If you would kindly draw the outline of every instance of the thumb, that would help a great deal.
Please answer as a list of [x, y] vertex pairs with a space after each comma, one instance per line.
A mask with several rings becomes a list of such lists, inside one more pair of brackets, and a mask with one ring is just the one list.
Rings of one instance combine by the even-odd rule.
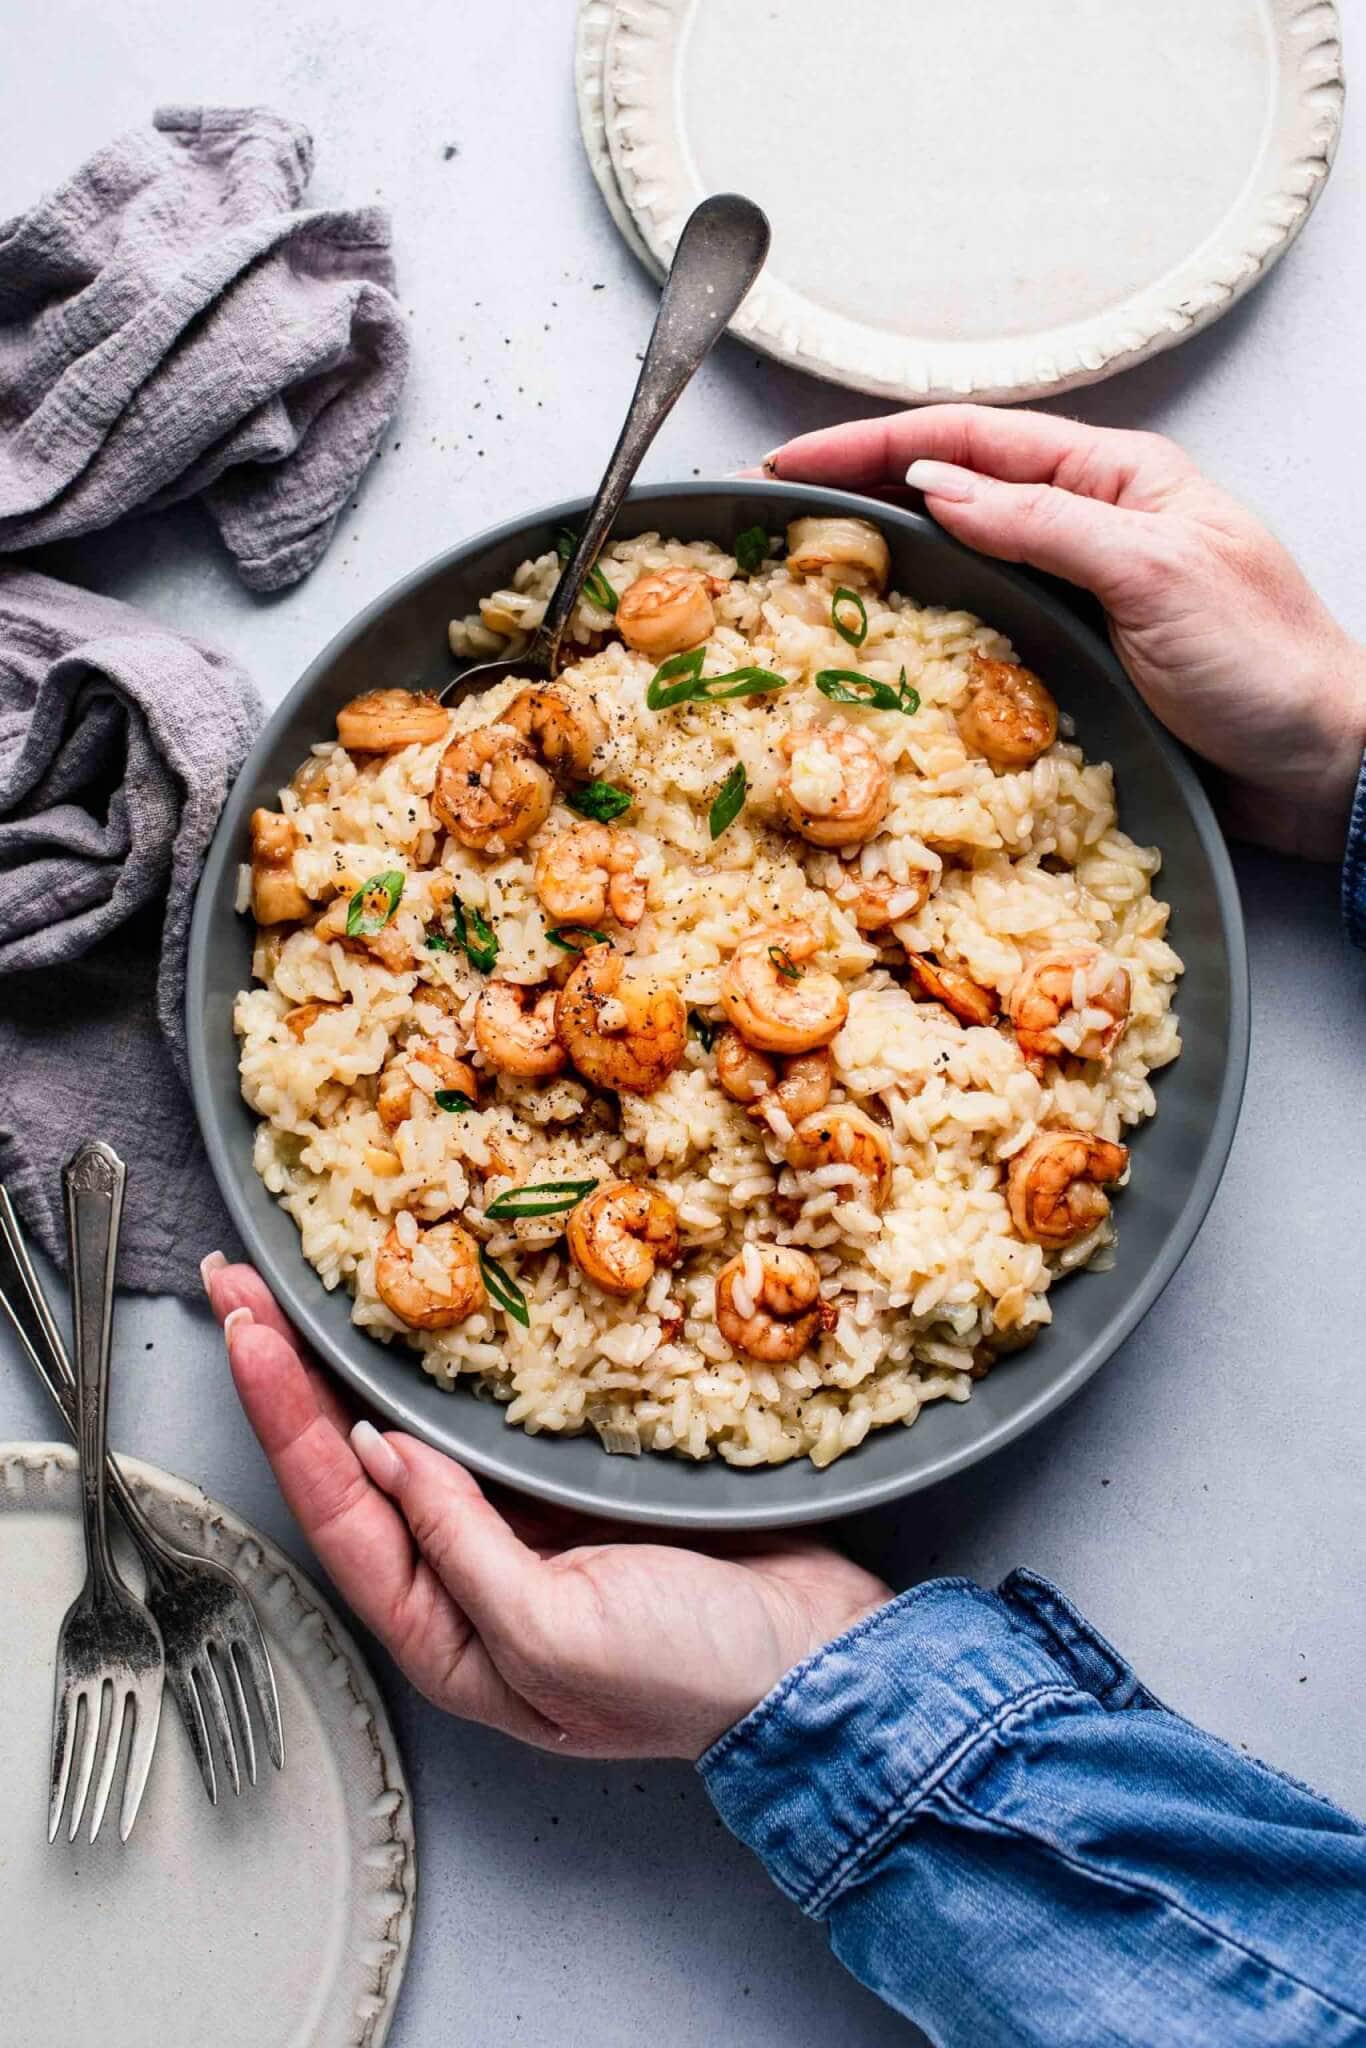
[[1120, 608], [1147, 553], [1151, 535], [1152, 516], [1043, 483], [1008, 483], [956, 465], [923, 459], [913, 462], [906, 473], [907, 484], [923, 492], [929, 512], [946, 531], [975, 550], [1006, 561], [1023, 563], [1091, 590], [1110, 611]]

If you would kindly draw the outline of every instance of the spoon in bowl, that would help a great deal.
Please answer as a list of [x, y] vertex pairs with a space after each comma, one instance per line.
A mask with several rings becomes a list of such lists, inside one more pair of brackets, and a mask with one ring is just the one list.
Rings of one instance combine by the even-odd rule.
[[769, 250], [770, 230], [766, 216], [755, 203], [737, 194], [716, 194], [701, 202], [689, 218], [680, 236], [625, 422], [581, 532], [528, 649], [515, 659], [480, 663], [463, 669], [437, 694], [447, 703], [512, 677], [553, 679], [559, 669], [561, 642], [576, 602], [603, 546], [640, 463], [669, 412], [723, 332], [757, 277]]

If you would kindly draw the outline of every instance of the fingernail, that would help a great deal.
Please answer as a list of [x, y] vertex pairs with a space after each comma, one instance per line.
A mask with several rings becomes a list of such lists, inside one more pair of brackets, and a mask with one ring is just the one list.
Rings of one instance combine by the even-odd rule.
[[761, 464], [762, 474], [776, 479], [778, 459], [782, 452], [782, 448], [778, 447], [763, 456]]
[[979, 482], [977, 474], [960, 466], [929, 459], [916, 459], [906, 471], [906, 483], [928, 495], [958, 502], [966, 502], [974, 496]]
[[388, 1440], [367, 1420], [362, 1419], [352, 1427], [350, 1441], [360, 1461], [371, 1478], [386, 1491], [394, 1491], [402, 1480], [404, 1468], [401, 1458]]
[[223, 1268], [229, 1263], [225, 1254], [220, 1250], [214, 1250], [201, 1261], [200, 1268], [201, 1280], [207, 1294], [208, 1292], [212, 1275]]
[[254, 1320], [252, 1312], [247, 1306], [238, 1306], [229, 1312], [222, 1326], [225, 1344], [230, 1348], [234, 1330], [238, 1327], [251, 1324]]

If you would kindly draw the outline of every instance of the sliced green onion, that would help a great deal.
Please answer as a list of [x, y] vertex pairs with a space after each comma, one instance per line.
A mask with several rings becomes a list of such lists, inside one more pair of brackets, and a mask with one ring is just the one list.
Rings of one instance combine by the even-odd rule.
[[[860, 595], [847, 587], [841, 586], [835, 590], [831, 605], [831, 622], [836, 632], [852, 646], [859, 648], [867, 637], [868, 623], [866, 607]], [[855, 606], [860, 617], [857, 629], [842, 622], [838, 611], [842, 604]]]
[[747, 776], [744, 762], [737, 761], [724, 779], [720, 789], [710, 808], [709, 817], [710, 837], [714, 841], [719, 838], [740, 813], [747, 793]]
[[596, 779], [567, 792], [565, 800], [569, 807], [582, 816], [601, 822], [608, 822], [622, 815], [633, 806], [634, 796], [630, 790], [611, 783]]
[[405, 874], [395, 870], [373, 876], [362, 885], [350, 899], [345, 928], [347, 937], [367, 937], [377, 934], [389, 923], [396, 911], [404, 890]]
[[496, 934], [492, 926], [477, 909], [465, 907], [458, 897], [452, 900], [451, 911], [456, 941], [474, 967], [485, 974], [491, 972], [498, 955], [499, 947]]
[[[618, 594], [596, 563], [586, 576], [583, 587], [585, 594], [601, 609], [615, 614], [618, 603]], [[571, 529], [560, 529], [556, 536], [556, 552], [562, 566], [567, 566], [578, 543], [578, 536]]]
[[469, 1111], [475, 1109], [477, 1105], [465, 1092], [454, 1089], [441, 1089], [436, 1091], [434, 1099], [438, 1108], [443, 1111], [452, 1113]]
[[863, 705], [867, 707], [913, 714], [919, 709], [921, 700], [918, 692], [907, 683], [904, 666], [900, 673], [899, 686], [895, 688], [855, 670], [821, 670], [815, 677], [816, 688], [831, 701]]
[[801, 978], [804, 970], [792, 960], [790, 955], [782, 946], [775, 945], [768, 947], [768, 955], [780, 975], [787, 980], [795, 981]]
[[534, 1218], [572, 1209], [598, 1186], [597, 1178], [572, 1181], [560, 1181], [529, 1185], [505, 1191], [486, 1207], [485, 1214], [492, 1219]]
[[699, 1011], [695, 1009], [689, 1012], [689, 1021], [704, 1050], [709, 1053], [715, 1041], [719, 1027]]
[[481, 1246], [479, 1252], [479, 1265], [487, 1290], [495, 1305], [503, 1309], [525, 1328], [529, 1328], [530, 1320], [525, 1294], [500, 1263]]
[[453, 949], [451, 940], [443, 934], [435, 933], [427, 936], [424, 940], [424, 946], [428, 951], [450, 953]]
[[738, 568], [745, 576], [751, 577], [759, 570], [769, 553], [769, 535], [762, 525], [756, 525], [738, 534], [734, 549]]
[[755, 666], [746, 666], [716, 677], [699, 679], [694, 695], [699, 700], [713, 701], [766, 693], [787, 688], [789, 680], [778, 673]]
[[549, 942], [570, 953], [581, 954], [588, 945], [610, 944], [608, 934], [594, 928], [575, 924], [570, 924], [545, 931]]
[[705, 646], [670, 656], [657, 670], [647, 690], [646, 705], [653, 710], [660, 710], [690, 699], [696, 692], [705, 656]]

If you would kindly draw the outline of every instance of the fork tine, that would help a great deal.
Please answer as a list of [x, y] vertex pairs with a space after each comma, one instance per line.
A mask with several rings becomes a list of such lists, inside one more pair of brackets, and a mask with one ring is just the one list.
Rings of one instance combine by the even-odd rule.
[[230, 1647], [245, 1661], [265, 1734], [268, 1753], [275, 1767], [282, 1770], [284, 1762], [283, 1732], [273, 1668], [257, 1616], [247, 1601], [245, 1614], [230, 1640]]
[[173, 1692], [201, 1779], [212, 1804], [216, 1806], [218, 1799], [217, 1782], [212, 1747], [193, 1671], [189, 1666], [167, 1658], [166, 1680]]
[[54, 1706], [54, 1717], [48, 1824], [48, 1842], [53, 1842], [58, 1831], [70, 1777], [77, 1716], [75, 1709], [79, 1702], [79, 1697], [63, 1686], [59, 1673], [57, 1697]]
[[229, 1675], [244, 1749], [247, 1774], [253, 1786], [257, 1780], [257, 1766], [254, 1736], [247, 1699], [231, 1641], [224, 1644], [221, 1654]]
[[94, 1842], [102, 1824], [122, 1745], [123, 1729], [131, 1694], [131, 1689], [120, 1690], [110, 1683], [110, 1708], [99, 1772], [95, 1785], [88, 1840]]
[[68, 1828], [68, 1841], [74, 1841], [80, 1825], [96, 1757], [102, 1716], [104, 1687], [102, 1679], [93, 1687], [82, 1687], [80, 1697], [85, 1706], [82, 1748], [78, 1766], [76, 1787], [72, 1796]]
[[161, 1686], [149, 1687], [145, 1680], [129, 1691], [134, 1721], [120, 1813], [119, 1831], [121, 1841], [126, 1842], [137, 1817], [155, 1749], [161, 1710]]
[[211, 1657], [206, 1650], [197, 1674], [200, 1680], [203, 1695], [207, 1699], [208, 1717], [215, 1729], [228, 1769], [234, 1793], [240, 1795], [241, 1783], [236, 1747], [230, 1719], [218, 1676]]

